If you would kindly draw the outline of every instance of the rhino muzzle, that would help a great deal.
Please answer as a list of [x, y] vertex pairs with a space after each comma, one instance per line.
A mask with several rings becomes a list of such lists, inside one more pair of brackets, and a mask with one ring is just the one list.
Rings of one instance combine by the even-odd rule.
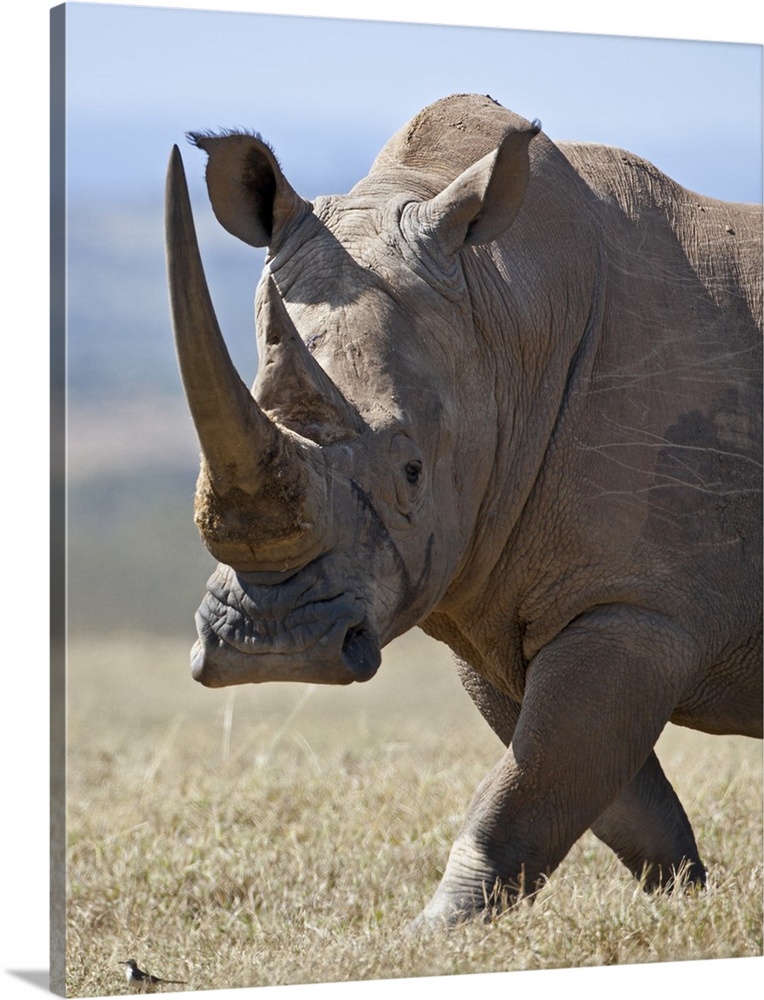
[[220, 566], [208, 583], [208, 591], [195, 617], [199, 637], [192, 650], [191, 664], [193, 677], [205, 686], [214, 687], [271, 681], [293, 681], [329, 684], [346, 684], [368, 680], [376, 673], [381, 661], [380, 643], [362, 600], [349, 592], [333, 593], [318, 565], [309, 567], [277, 584], [257, 582], [258, 574], [237, 574], [228, 567]]

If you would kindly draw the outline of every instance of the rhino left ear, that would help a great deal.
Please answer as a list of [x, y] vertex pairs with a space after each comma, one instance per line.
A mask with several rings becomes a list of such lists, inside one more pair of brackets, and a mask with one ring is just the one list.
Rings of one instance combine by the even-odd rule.
[[529, 128], [508, 133], [494, 152], [486, 155], [464, 171], [440, 193], [431, 199], [413, 206], [416, 224], [425, 237], [436, 242], [443, 253], [455, 255], [463, 246], [488, 243], [498, 238], [513, 222], [525, 197], [530, 173], [528, 149], [529, 143], [541, 129], [535, 121]]
[[220, 134], [204, 133], [188, 133], [189, 140], [210, 155], [205, 174], [210, 200], [217, 219], [225, 229], [250, 245], [257, 247], [272, 246], [287, 224], [311, 209], [311, 205], [297, 194], [286, 179], [272, 150], [256, 135], [243, 133], [225, 132]]

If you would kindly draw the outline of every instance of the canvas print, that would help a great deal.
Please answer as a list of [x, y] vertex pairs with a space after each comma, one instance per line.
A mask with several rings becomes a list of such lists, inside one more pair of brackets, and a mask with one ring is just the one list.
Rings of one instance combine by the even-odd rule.
[[68, 596], [52, 613], [52, 990], [71, 997], [386, 980], [762, 955], [761, 588], [761, 46], [70, 3], [52, 9], [53, 587]]

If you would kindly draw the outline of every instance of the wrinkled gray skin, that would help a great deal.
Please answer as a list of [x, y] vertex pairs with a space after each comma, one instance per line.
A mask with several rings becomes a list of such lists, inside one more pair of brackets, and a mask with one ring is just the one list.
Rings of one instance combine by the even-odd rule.
[[194, 677], [209, 687], [276, 679], [347, 684], [374, 675], [382, 646], [416, 624], [454, 649], [463, 684], [508, 749], [476, 793], [438, 889], [417, 926], [449, 924], [511, 904], [520, 890], [532, 894], [589, 826], [649, 888], [669, 884], [682, 865], [702, 884], [705, 874], [688, 820], [652, 749], [667, 721], [713, 733], [761, 734], [760, 602], [761, 212], [757, 207], [723, 203], [688, 192], [635, 155], [594, 144], [554, 143], [526, 121], [487, 98], [455, 95], [424, 110], [388, 141], [369, 173], [348, 195], [305, 201], [292, 190], [270, 150], [253, 135], [193, 136], [209, 156], [206, 179], [216, 216], [232, 234], [270, 250], [255, 302], [261, 368], [252, 395], [234, 373], [206, 296], [177, 150], [168, 179], [168, 251], [179, 360], [203, 453], [195, 514], [203, 539], [220, 562], [198, 615], [199, 638], [192, 655]]

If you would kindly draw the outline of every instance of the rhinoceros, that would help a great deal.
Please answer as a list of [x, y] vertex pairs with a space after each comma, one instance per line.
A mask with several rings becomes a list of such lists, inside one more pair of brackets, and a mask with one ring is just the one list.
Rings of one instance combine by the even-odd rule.
[[679, 875], [703, 885], [706, 873], [687, 817], [652, 748], [668, 721], [710, 733], [761, 736], [761, 208], [709, 199], [685, 189], [637, 155], [598, 144], [550, 141], [538, 125], [479, 95], [452, 95], [424, 109], [387, 141], [367, 175], [346, 195], [305, 200], [291, 187], [272, 150], [255, 132], [196, 132], [188, 138], [207, 154], [206, 183], [215, 215], [224, 228], [251, 246], [269, 248], [254, 300], [260, 366], [251, 392], [232, 365], [207, 292], [179, 150], [171, 152], [167, 194], [168, 271], [179, 365], [202, 454], [194, 516], [204, 544], [219, 562], [197, 615], [198, 638], [191, 653], [193, 678], [210, 687], [277, 680], [340, 684], [370, 680], [381, 664], [380, 648], [415, 625], [451, 647], [463, 685], [507, 750], [476, 791], [436, 892], [414, 926], [452, 925], [476, 915], [487, 917], [534, 893], [589, 827], [648, 889], [673, 886]]

